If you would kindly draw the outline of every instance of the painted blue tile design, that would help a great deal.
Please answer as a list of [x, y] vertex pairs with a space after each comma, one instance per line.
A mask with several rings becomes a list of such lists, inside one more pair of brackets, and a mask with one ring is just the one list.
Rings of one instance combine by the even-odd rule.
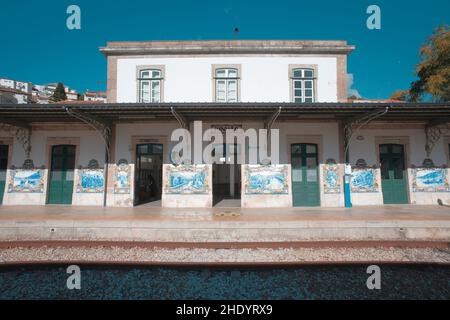
[[288, 185], [287, 178], [288, 166], [284, 165], [258, 166], [260, 165], [250, 165], [246, 167], [246, 173], [245, 194], [288, 194]]
[[104, 175], [102, 169], [81, 169], [77, 172], [79, 172], [79, 176], [77, 188], [77, 193], [99, 193], [103, 192], [104, 186]]
[[378, 183], [376, 179], [376, 169], [368, 168], [362, 169], [353, 169], [352, 173], [351, 182], [351, 192], [359, 193], [366, 192], [378, 192]]
[[130, 173], [131, 171], [130, 166], [125, 164], [126, 165], [120, 165], [116, 167], [115, 177], [114, 188], [114, 193], [119, 194], [126, 194], [130, 193], [131, 187], [131, 177]]
[[340, 185], [339, 170], [338, 165], [334, 164], [326, 164], [323, 168], [323, 177], [324, 193], [327, 194], [333, 194], [340, 193]]
[[170, 194], [206, 194], [209, 192], [208, 179], [208, 167], [204, 165], [185, 165], [181, 166], [167, 166], [166, 180], [165, 193]]
[[12, 176], [11, 182], [8, 187], [8, 193], [40, 193], [44, 192], [43, 170], [38, 169], [34, 170], [23, 170], [17, 169], [19, 170], [12, 170], [11, 174]]
[[449, 183], [448, 182], [446, 169], [440, 168], [420, 168], [416, 169], [413, 169], [412, 175], [413, 177], [413, 192], [445, 192], [450, 191]]

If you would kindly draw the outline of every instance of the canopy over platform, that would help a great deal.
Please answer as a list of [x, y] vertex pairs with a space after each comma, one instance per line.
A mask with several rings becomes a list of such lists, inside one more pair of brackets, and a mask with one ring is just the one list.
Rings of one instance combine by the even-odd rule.
[[350, 121], [354, 118], [358, 118], [368, 114], [380, 112], [381, 115], [377, 116], [377, 121], [391, 121], [395, 122], [422, 121], [435, 124], [450, 122], [450, 103], [304, 103], [300, 104], [292, 103], [158, 103], [154, 104], [128, 103], [96, 104], [91, 103], [71, 105], [55, 104], [0, 104], [0, 123], [25, 124], [36, 122], [81, 122], [78, 118], [73, 116], [73, 112], [95, 118], [103, 122], [113, 123], [143, 121], [174, 120], [174, 113], [183, 116], [187, 121], [196, 120], [204, 120], [216, 118], [231, 120], [264, 120], [271, 117], [275, 113], [279, 113], [276, 120], [335, 120]]

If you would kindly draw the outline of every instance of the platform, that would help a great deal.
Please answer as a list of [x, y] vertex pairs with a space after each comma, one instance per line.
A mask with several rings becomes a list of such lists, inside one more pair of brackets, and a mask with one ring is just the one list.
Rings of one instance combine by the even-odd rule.
[[441, 206], [394, 205], [392, 206], [374, 206], [347, 208], [306, 208], [260, 209], [225, 208], [199, 209], [168, 209], [147, 207], [127, 208], [84, 207], [66, 206], [0, 206], [0, 241], [54, 240], [71, 241], [135, 241], [158, 242], [263, 242], [326, 241], [446, 241], [450, 240], [450, 208]]

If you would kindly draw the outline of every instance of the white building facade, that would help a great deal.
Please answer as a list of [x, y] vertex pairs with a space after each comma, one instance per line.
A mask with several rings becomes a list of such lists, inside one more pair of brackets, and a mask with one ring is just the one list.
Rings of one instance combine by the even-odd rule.
[[[344, 41], [169, 41], [165, 42], [111, 42], [101, 49], [108, 62], [107, 104], [74, 105], [50, 110], [49, 106], [28, 109], [18, 116], [13, 109], [1, 108], [3, 124], [0, 130], [3, 164], [3, 204], [56, 204], [126, 206], [143, 205], [169, 207], [302, 207], [307, 206], [340, 207], [346, 205], [433, 204], [450, 201], [449, 171], [450, 135], [446, 136], [447, 117], [450, 113], [448, 104], [412, 105], [408, 104], [366, 103], [351, 104], [347, 102], [347, 56], [355, 49]], [[214, 153], [224, 152], [224, 156], [213, 164], [199, 160], [179, 165], [173, 162], [173, 147], [177, 142], [170, 139], [174, 130], [183, 128], [194, 137], [197, 121], [202, 121], [201, 139], [208, 128], [224, 133], [228, 130], [277, 129], [279, 133], [279, 163], [232, 163], [231, 159], [250, 152], [248, 146], [239, 142], [214, 144]], [[195, 144], [193, 140], [188, 144], [194, 154]], [[259, 139], [259, 148], [269, 142]], [[203, 141], [201, 149], [211, 142]]]

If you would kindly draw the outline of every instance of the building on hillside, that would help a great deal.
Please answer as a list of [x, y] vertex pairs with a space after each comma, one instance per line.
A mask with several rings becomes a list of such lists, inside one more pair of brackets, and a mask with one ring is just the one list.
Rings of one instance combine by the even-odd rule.
[[[39, 104], [50, 103], [51, 101], [51, 97], [54, 93], [56, 89], [57, 85], [57, 83], [49, 83], [51, 84], [39, 85], [34, 85], [33, 88], [33, 94], [34, 102]], [[78, 94], [77, 90], [72, 89], [67, 86], [63, 86], [65, 87], [65, 91], [67, 98], [67, 100], [72, 101], [78, 100]]]
[[[7, 105], [0, 106], [0, 159], [3, 181], [0, 185], [4, 205], [21, 204], [56, 204], [126, 206], [146, 204], [165, 207], [300, 207], [307, 206], [342, 207], [351, 200], [352, 205], [415, 204], [435, 204], [439, 198], [445, 203], [450, 201], [449, 169], [450, 135], [447, 130], [450, 108], [448, 103], [347, 102], [347, 57], [356, 48], [345, 41], [317, 41], [237, 40], [220, 41], [110, 42], [100, 49], [107, 59], [107, 103], [66, 103], [27, 106], [19, 112]], [[202, 151], [211, 140], [205, 133], [208, 128], [218, 134], [243, 130], [250, 139], [251, 129], [278, 129], [268, 139], [259, 135], [256, 149], [241, 141], [213, 140], [210, 155], [215, 155], [215, 163], [203, 163]], [[194, 157], [191, 164], [173, 165], [180, 154], [174, 146], [179, 142], [171, 139], [174, 130], [181, 129]], [[265, 149], [268, 144], [279, 152], [279, 161], [272, 163], [248, 160], [250, 155]], [[242, 165], [232, 160], [246, 158]]]
[[107, 97], [106, 92], [102, 91], [91, 91], [87, 90], [84, 95], [84, 101], [94, 101], [102, 103], [106, 103], [107, 101]]
[[20, 81], [3, 78], [0, 78], [0, 99], [1, 103], [9, 103], [22, 104], [31, 103], [31, 96], [32, 84], [29, 82]]
[[0, 87], [0, 103], [24, 104], [31, 103], [31, 93], [24, 92], [20, 90], [16, 89], [12, 89], [3, 87]]

